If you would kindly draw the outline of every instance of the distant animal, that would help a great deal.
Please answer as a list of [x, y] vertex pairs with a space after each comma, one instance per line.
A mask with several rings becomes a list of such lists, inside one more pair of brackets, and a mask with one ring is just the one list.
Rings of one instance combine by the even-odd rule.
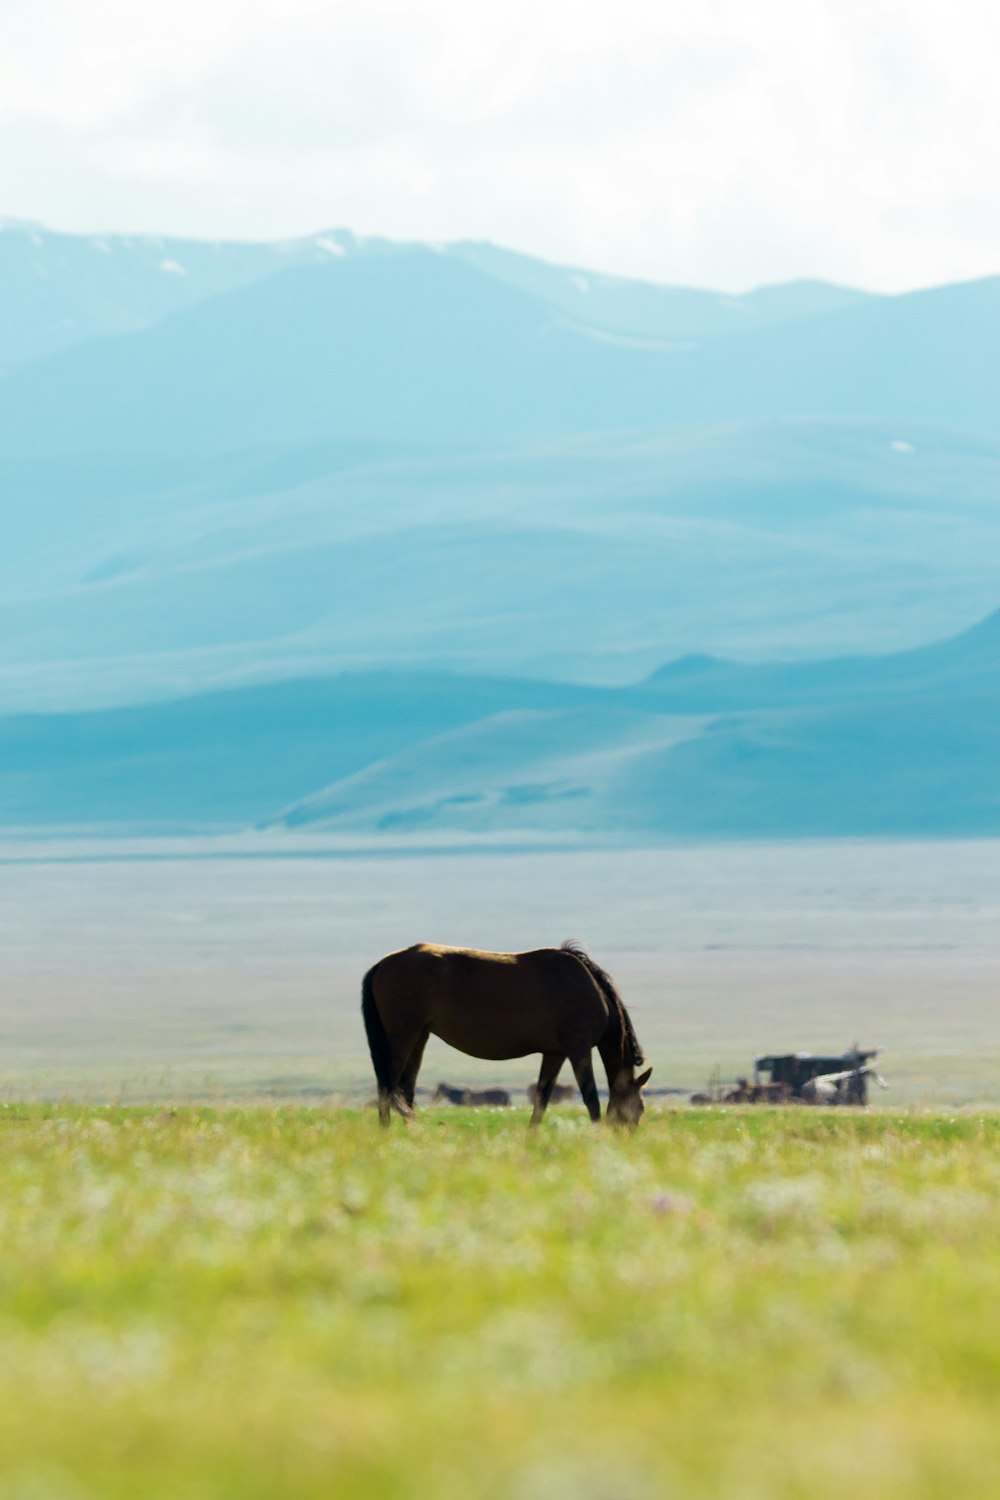
[[888, 1087], [884, 1080], [872, 1067], [863, 1067], [817, 1076], [803, 1084], [801, 1092], [802, 1098], [807, 1104], [822, 1105], [865, 1105], [867, 1101], [867, 1082], [870, 1077], [883, 1089]]
[[[553, 1086], [549, 1100], [549, 1104], [560, 1104], [573, 1100], [578, 1097], [579, 1092], [576, 1085], [564, 1085], [557, 1082]], [[537, 1101], [539, 1085], [537, 1082], [530, 1084], [526, 1092], [529, 1104], [534, 1105]]]
[[454, 1105], [467, 1105], [470, 1100], [470, 1093], [468, 1089], [451, 1086], [442, 1081], [438, 1085], [432, 1097], [432, 1102], [446, 1101]]
[[509, 1107], [511, 1103], [511, 1095], [507, 1090], [499, 1088], [490, 1088], [478, 1091], [451, 1086], [444, 1082], [440, 1082], [433, 1096], [433, 1101], [447, 1101], [454, 1105], [467, 1106]]
[[607, 1074], [610, 1094], [606, 1115], [611, 1123], [635, 1127], [643, 1112], [642, 1090], [653, 1069], [636, 1074], [645, 1061], [627, 1011], [611, 979], [577, 943], [567, 942], [560, 948], [518, 953], [494, 953], [423, 944], [384, 956], [363, 976], [362, 1011], [378, 1089], [380, 1123], [387, 1128], [393, 1109], [405, 1120], [412, 1120], [415, 1088], [426, 1042], [431, 1034], [468, 1055], [499, 1061], [541, 1052], [541, 1067], [530, 1125], [537, 1126], [545, 1113], [560, 1069], [568, 1057], [592, 1120], [602, 1117], [591, 1058], [592, 1048], [597, 1047]]
[[746, 1077], [739, 1077], [735, 1086], [726, 1092], [723, 1098], [723, 1103], [737, 1103], [756, 1102], [754, 1096], [755, 1090]]

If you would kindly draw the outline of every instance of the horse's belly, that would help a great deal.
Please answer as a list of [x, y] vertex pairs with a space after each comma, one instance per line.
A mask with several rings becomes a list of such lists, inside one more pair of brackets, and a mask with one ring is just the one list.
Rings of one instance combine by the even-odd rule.
[[446, 1044], [470, 1056], [497, 1061], [520, 1057], [548, 1049], [546, 1039], [531, 1038], [517, 1029], [496, 1031], [488, 1025], [483, 1025], [481, 1019], [474, 1021], [451, 1015], [434, 1019], [431, 1028], [433, 1033]]

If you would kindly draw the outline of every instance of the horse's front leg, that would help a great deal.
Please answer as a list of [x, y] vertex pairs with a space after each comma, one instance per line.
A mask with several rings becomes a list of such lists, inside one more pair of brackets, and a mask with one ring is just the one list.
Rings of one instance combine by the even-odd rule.
[[599, 1122], [601, 1117], [600, 1103], [592, 1064], [591, 1053], [587, 1052], [583, 1057], [575, 1060], [571, 1059], [572, 1068], [591, 1119], [595, 1123]]
[[543, 1053], [538, 1083], [536, 1087], [535, 1101], [529, 1128], [535, 1127], [540, 1123], [550, 1099], [560, 1070], [565, 1060], [565, 1053]]

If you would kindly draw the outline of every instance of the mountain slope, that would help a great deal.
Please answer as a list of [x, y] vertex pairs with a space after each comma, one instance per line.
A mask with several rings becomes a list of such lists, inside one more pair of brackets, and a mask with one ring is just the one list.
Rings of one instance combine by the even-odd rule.
[[681, 836], [968, 835], [1000, 831], [1000, 612], [964, 635], [935, 647], [871, 661], [820, 663], [783, 679], [783, 705], [751, 707], [762, 669], [725, 664], [729, 695], [740, 677], [743, 712], [683, 712], [662, 687], [682, 674], [668, 672], [631, 687], [607, 690], [566, 684], [419, 674], [363, 674], [266, 686], [176, 702], [85, 714], [0, 717], [0, 823], [183, 829], [275, 823], [297, 830], [352, 835], [454, 832], [484, 836], [530, 834], [646, 842]]
[[559, 706], [559, 692], [553, 689], [543, 707], [508, 709], [431, 737], [338, 780], [287, 809], [278, 820], [286, 827], [346, 831], [405, 832], [425, 828], [487, 833], [511, 828], [534, 832], [613, 832], [616, 818], [601, 794], [622, 762], [645, 751], [659, 750], [697, 732], [697, 725], [628, 708], [620, 695], [593, 695], [593, 701], [569, 707]]
[[502, 711], [592, 701], [595, 692], [571, 686], [426, 674], [369, 673], [276, 683], [143, 706], [89, 712], [0, 716], [0, 825], [35, 824], [165, 826], [244, 826], [311, 792], [334, 776], [347, 776], [423, 740]]
[[896, 296], [873, 299], [805, 322], [764, 329], [758, 334], [703, 353], [704, 364], [718, 377], [713, 399], [730, 414], [746, 417], [823, 414], [829, 417], [865, 417], [931, 424], [958, 431], [996, 436], [1000, 401], [1000, 369], [994, 353], [1000, 333], [1000, 276]]
[[1000, 279], [894, 298], [878, 298], [692, 347], [629, 339], [560, 316], [551, 304], [455, 258], [419, 249], [292, 268], [179, 313], [138, 334], [90, 343], [14, 371], [0, 384], [0, 441], [9, 454], [135, 453], [218, 454], [261, 444], [320, 443], [343, 438], [426, 444], [520, 441], [602, 430], [822, 416], [928, 424], [994, 435], [1000, 400], [1000, 366], [992, 354], [1000, 334]]
[[730, 713], [737, 710], [824, 705], [913, 694], [933, 694], [943, 700], [972, 691], [977, 698], [994, 693], [1000, 710], [1000, 614], [999, 610], [957, 638], [886, 657], [850, 657], [829, 661], [746, 665], [705, 657], [692, 657], [668, 664], [652, 674], [645, 685], [651, 702], [674, 713]]
[[649, 836], [802, 837], [896, 835], [970, 837], [1000, 834], [1000, 696], [994, 691], [892, 697], [824, 709], [760, 713], [718, 721], [703, 735], [665, 751], [643, 756], [630, 766], [626, 785], [620, 788], [622, 823]]
[[356, 237], [343, 231], [272, 243], [211, 242], [152, 235], [69, 235], [29, 222], [0, 220], [0, 367], [4, 370], [75, 346], [88, 340], [144, 330], [178, 311], [259, 280], [290, 266], [325, 262], [360, 250]]
[[[219, 453], [269, 443], [309, 443], [347, 437], [426, 443], [514, 437], [570, 429], [597, 407], [602, 368], [629, 356], [551, 328], [547, 306], [462, 264], [419, 251], [390, 257], [357, 258], [335, 265], [298, 267], [201, 304], [129, 338], [98, 340], [16, 371], [0, 387], [0, 434], [8, 451]], [[583, 363], [574, 370], [573, 349]]]
[[666, 658], [700, 650], [738, 658], [812, 657], [903, 647], [953, 632], [996, 602], [995, 559], [1000, 552], [1000, 446], [911, 429], [905, 446], [894, 441], [899, 428], [867, 424], [781, 423], [681, 433], [582, 438], [527, 447], [432, 454], [353, 444], [266, 450], [202, 463], [176, 457], [157, 488], [156, 465], [111, 470], [102, 490], [100, 464], [65, 469], [70, 486], [11, 505], [0, 562], [0, 701], [10, 706], [69, 707], [176, 695], [230, 682], [323, 674], [347, 667], [431, 664], [468, 673], [631, 681]]
[[[669, 672], [586, 708], [502, 716], [453, 731], [335, 783], [284, 813], [285, 826], [354, 832], [430, 828], [479, 832], [572, 832], [645, 841], [681, 836], [784, 837], [899, 834], [965, 836], [1000, 832], [1000, 610], [971, 631], [934, 647], [889, 657], [795, 667], [780, 679], [786, 705], [709, 718], [686, 715], [664, 685], [684, 674]], [[756, 688], [773, 701], [776, 687], [765, 669], [721, 663], [730, 697], [739, 678], [747, 706]]]
[[578, 323], [651, 341], [699, 343], [842, 309], [874, 298], [874, 294], [814, 281], [797, 281], [738, 295], [658, 284], [596, 273], [585, 268], [555, 265], [484, 242], [461, 241], [448, 246], [446, 251], [495, 277], [548, 302]]

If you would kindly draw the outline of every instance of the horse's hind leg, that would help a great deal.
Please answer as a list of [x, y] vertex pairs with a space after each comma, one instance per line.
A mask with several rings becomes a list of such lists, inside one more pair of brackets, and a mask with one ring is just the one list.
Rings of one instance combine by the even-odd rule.
[[399, 1088], [407, 1105], [412, 1109], [414, 1104], [415, 1087], [426, 1044], [430, 1034], [430, 1028], [426, 1027], [420, 1035], [411, 1052], [400, 1079]]
[[560, 1070], [565, 1059], [565, 1055], [560, 1053], [543, 1053], [538, 1083], [536, 1088], [535, 1101], [529, 1128], [537, 1126], [542, 1119], [550, 1099]]
[[586, 1106], [593, 1122], [599, 1122], [601, 1117], [600, 1103], [592, 1063], [591, 1055], [589, 1051], [582, 1059], [571, 1060], [571, 1065]]
[[409, 1029], [392, 1033], [393, 1068], [388, 1105], [408, 1123], [414, 1119], [412, 1103], [416, 1075], [419, 1068], [428, 1033], [424, 1030], [416, 1031]]
[[419, 1041], [419, 1036], [410, 1031], [402, 1033], [392, 1028], [387, 1028], [387, 1036], [389, 1056], [378, 1098], [380, 1123], [386, 1128], [389, 1124], [391, 1112], [395, 1110], [408, 1124], [413, 1118], [412, 1091], [407, 1098], [406, 1087], [407, 1071], [415, 1046]]
[[407, 1123], [413, 1118], [412, 1101], [412, 1091], [407, 1099], [403, 1076], [394, 1062], [390, 1072], [388, 1085], [379, 1087], [378, 1102], [380, 1124], [384, 1127], [389, 1127], [391, 1111], [395, 1110]]

